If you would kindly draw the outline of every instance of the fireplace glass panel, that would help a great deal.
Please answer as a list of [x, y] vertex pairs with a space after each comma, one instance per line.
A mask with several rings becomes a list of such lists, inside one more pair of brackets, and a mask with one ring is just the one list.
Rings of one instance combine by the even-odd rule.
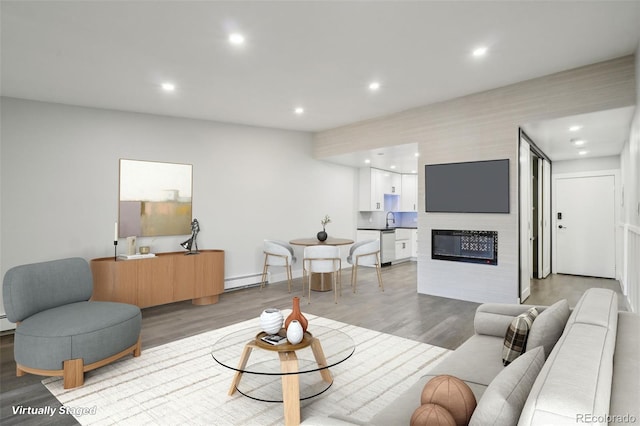
[[497, 232], [493, 231], [446, 230], [432, 230], [432, 259], [497, 265], [498, 255]]

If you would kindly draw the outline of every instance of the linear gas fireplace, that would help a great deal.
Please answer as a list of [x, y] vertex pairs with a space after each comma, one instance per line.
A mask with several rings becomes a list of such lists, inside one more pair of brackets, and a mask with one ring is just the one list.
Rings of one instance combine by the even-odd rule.
[[498, 259], [498, 233], [494, 231], [449, 230], [432, 230], [432, 259], [497, 265]]

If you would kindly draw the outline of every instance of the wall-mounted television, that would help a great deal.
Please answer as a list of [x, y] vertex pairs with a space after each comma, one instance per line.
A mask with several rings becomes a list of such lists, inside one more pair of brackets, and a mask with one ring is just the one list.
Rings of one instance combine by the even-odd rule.
[[425, 165], [425, 212], [468, 213], [509, 213], [509, 159], [504, 159], [496, 160]]

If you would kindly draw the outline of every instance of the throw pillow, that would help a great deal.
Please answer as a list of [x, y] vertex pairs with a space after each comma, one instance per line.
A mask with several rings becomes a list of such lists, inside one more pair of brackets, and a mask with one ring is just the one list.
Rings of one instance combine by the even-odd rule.
[[538, 315], [538, 312], [534, 306], [526, 312], [515, 317], [507, 330], [504, 341], [503, 348], [502, 359], [505, 366], [512, 362], [525, 351], [528, 337], [530, 329], [535, 320]]
[[520, 356], [512, 363], [498, 374], [486, 389], [470, 420], [469, 426], [504, 425], [516, 425], [527, 398], [535, 381], [545, 362], [544, 351], [542, 347], [537, 347]]
[[431, 403], [422, 405], [415, 410], [410, 420], [410, 426], [457, 426], [453, 417], [444, 407]]
[[543, 346], [546, 356], [548, 357], [556, 343], [559, 339], [563, 332], [570, 314], [569, 306], [567, 300], [563, 299], [542, 311], [532, 326], [529, 334], [528, 347], [532, 349], [538, 346]]
[[448, 375], [441, 375], [433, 378], [424, 386], [421, 396], [421, 404], [436, 404], [445, 408], [453, 417], [457, 425], [467, 425], [476, 406], [476, 400], [474, 394], [465, 382], [455, 377]]

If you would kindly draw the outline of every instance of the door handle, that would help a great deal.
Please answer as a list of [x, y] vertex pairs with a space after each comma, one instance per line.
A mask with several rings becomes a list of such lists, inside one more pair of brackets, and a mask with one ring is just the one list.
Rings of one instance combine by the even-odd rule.
[[561, 225], [559, 225], [558, 228], [562, 229], [566, 229], [568, 227]]

